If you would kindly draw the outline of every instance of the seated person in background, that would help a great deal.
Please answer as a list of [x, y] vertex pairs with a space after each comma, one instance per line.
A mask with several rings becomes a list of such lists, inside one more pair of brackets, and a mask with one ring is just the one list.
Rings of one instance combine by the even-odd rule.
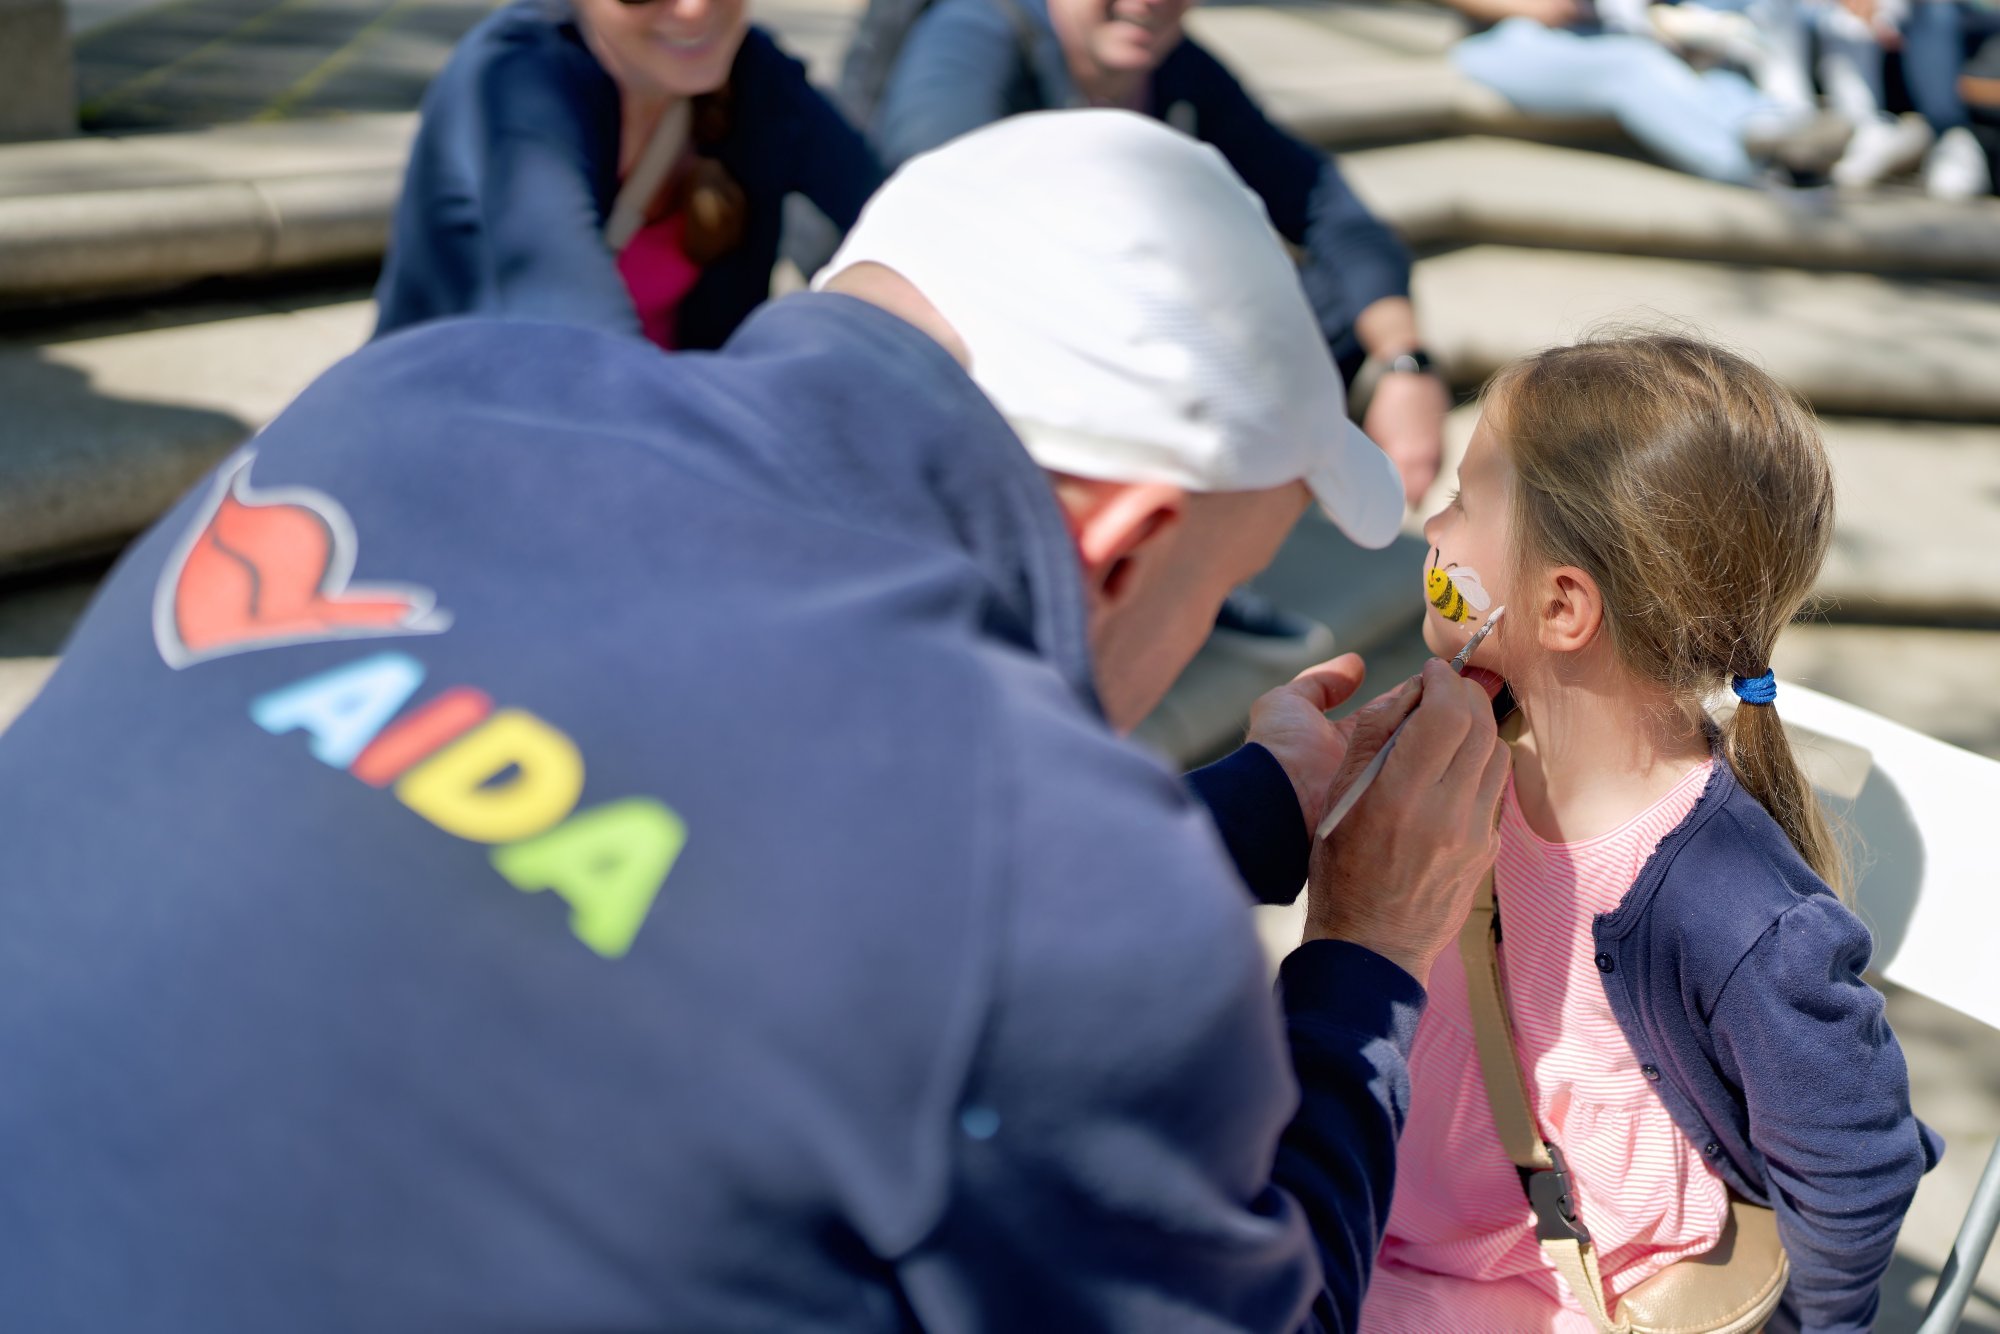
[[1091, 105], [1146, 113], [1214, 146], [1261, 199], [1277, 230], [1306, 253], [1302, 281], [1343, 375], [1351, 384], [1367, 362], [1365, 430], [1395, 462], [1411, 502], [1426, 492], [1439, 467], [1448, 392], [1430, 371], [1409, 293], [1410, 258], [1399, 240], [1355, 197], [1331, 159], [1273, 124], [1218, 59], [1182, 33], [1191, 0], [941, 0], [922, 12], [899, 43], [896, 39], [921, 6], [909, 0], [875, 0], [859, 27], [843, 82], [850, 114], [865, 115], [873, 83], [882, 91], [867, 125], [883, 160], [889, 167], [983, 125], [1025, 111]]
[[[1819, 79], [1833, 113], [1849, 128], [1851, 138], [1828, 172], [1836, 186], [1865, 190], [1921, 164], [1935, 136], [1921, 118], [1889, 115], [1885, 82], [1885, 48], [1898, 44], [1907, 6], [1903, 0], [1708, 0], [1701, 4], [1656, 5], [1651, 12], [1669, 32], [1687, 34], [1687, 48], [1741, 65], [1766, 97], [1804, 119], [1818, 106], [1812, 74], [1816, 50]], [[1703, 31], [1728, 37], [1705, 43]]]
[[1808, 107], [1785, 106], [1735, 69], [1716, 68], [1699, 73], [1655, 35], [1643, 5], [1627, 0], [1617, 5], [1589, 0], [1448, 0], [1482, 29], [1454, 47], [1452, 61], [1463, 74], [1499, 93], [1524, 112], [1558, 116], [1608, 116], [1616, 119], [1630, 136], [1668, 165], [1712, 180], [1747, 185], [1763, 181], [1770, 163], [1815, 175], [1827, 171], [1847, 146], [1849, 127]]
[[[1916, 0], [1902, 27], [1900, 57], [1903, 80], [1911, 101], [1938, 136], [1924, 166], [1924, 184], [1931, 197], [1951, 199], [1971, 198], [1993, 194], [1994, 174], [1989, 150], [1981, 142], [1978, 119], [1960, 83], [1968, 68], [1966, 59], [1985, 41], [1993, 41], [1993, 57], [2000, 57], [2000, 10], [1987, 5], [1967, 5], [1948, 0]], [[2000, 88], [1990, 92], [1988, 117], [2000, 125]], [[1988, 131], [1994, 145], [2000, 148], [2000, 132]]]
[[[1535, 1331], [1594, 1334], [1640, 1284], [1674, 1263], [1728, 1246], [1732, 1194], [1771, 1210], [1791, 1275], [1774, 1327], [1818, 1334], [1871, 1329], [1900, 1222], [1943, 1144], [1912, 1115], [1906, 1062], [1865, 973], [1871, 935], [1835, 893], [1843, 878], [1839, 848], [1777, 717], [1770, 652], [1814, 585], [1834, 529], [1832, 469], [1812, 415], [1760, 369], [1684, 336], [1653, 335], [1588, 342], [1524, 357], [1494, 377], [1449, 506], [1425, 525], [1434, 593], [1423, 633], [1436, 654], [1457, 653], [1484, 610], [1498, 622], [1469, 661], [1507, 680], [1525, 723], [1503, 791], [1492, 885], [1502, 928], [1495, 943], [1476, 916], [1473, 936], [1438, 961], [1411, 1055], [1412, 1103], [1386, 1235], [1360, 1324], [1362, 1331]], [[1517, 1164], [1538, 1142], [1554, 1163], [1579, 1234], [1567, 1239], [1531, 1206]], [[1481, 1052], [1501, 1012], [1511, 1017], [1519, 1078], [1489, 1092]], [[1742, 702], [1717, 727], [1703, 706], [1727, 681]], [[1761, 1290], [1775, 1302], [1779, 1264], [1770, 1251]], [[1682, 1307], [1680, 1328], [1715, 1329]]]
[[425, 320], [472, 313], [518, 315], [639, 333], [665, 348], [716, 348], [768, 294], [786, 194], [801, 193], [844, 232], [882, 177], [866, 143], [807, 81], [803, 66], [747, 21], [743, 0], [552, 0], [517, 0], [468, 33], [427, 94], [380, 284], [378, 336]]

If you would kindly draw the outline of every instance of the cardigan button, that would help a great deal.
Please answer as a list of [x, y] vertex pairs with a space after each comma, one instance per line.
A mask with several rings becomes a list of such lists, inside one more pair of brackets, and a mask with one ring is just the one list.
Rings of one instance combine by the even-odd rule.
[[1721, 1146], [1716, 1141], [1710, 1141], [1703, 1146], [1703, 1153], [1708, 1157], [1713, 1158], [1718, 1156], [1721, 1151]]
[[1660, 1072], [1657, 1066], [1649, 1063], [1641, 1066], [1641, 1074], [1649, 1081], [1657, 1082], [1660, 1078]]
[[1607, 952], [1597, 954], [1595, 961], [1596, 965], [1600, 971], [1607, 974], [1613, 971], [1615, 964], [1613, 957]]

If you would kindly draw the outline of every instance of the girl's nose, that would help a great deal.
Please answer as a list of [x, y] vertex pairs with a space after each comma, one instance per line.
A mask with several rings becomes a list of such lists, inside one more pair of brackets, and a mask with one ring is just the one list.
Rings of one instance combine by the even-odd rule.
[[1422, 527], [1422, 533], [1426, 541], [1433, 546], [1438, 545], [1441, 527], [1445, 512], [1441, 510], [1426, 519]]

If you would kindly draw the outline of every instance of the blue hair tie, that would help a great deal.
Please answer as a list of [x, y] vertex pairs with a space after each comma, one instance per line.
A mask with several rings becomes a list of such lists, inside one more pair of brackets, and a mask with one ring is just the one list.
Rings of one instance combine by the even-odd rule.
[[1734, 692], [1744, 703], [1754, 705], [1769, 705], [1774, 702], [1777, 691], [1774, 673], [1768, 668], [1762, 675], [1753, 677], [1732, 676], [1731, 685]]

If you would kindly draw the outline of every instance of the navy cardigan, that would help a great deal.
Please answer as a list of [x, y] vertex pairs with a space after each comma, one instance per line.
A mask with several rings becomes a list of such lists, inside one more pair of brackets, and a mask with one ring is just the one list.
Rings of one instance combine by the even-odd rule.
[[[1766, 810], [1739, 785], [1719, 755], [1712, 778], [1690, 815], [1660, 843], [1618, 909], [1593, 923], [1597, 962], [1613, 1014], [1677, 1125], [1734, 1192], [1775, 1209], [1793, 1273], [1781, 1315], [1810, 1334], [1860, 1334], [1872, 1327], [1896, 1235], [1921, 1178], [1940, 1159], [1943, 1140], [1912, 1115], [1904, 1056], [1884, 1016], [1883, 997], [1862, 979], [1873, 947], [1869, 932], [1809, 868]], [[1215, 816], [1240, 873], [1263, 902], [1289, 902], [1305, 878], [1309, 842], [1288, 778], [1266, 750], [1250, 745], [1188, 779]]]
[[[617, 192], [621, 108], [616, 87], [582, 40], [573, 15], [560, 0], [517, 0], [472, 29], [427, 92], [378, 292], [378, 336], [433, 318], [467, 314], [513, 315], [638, 334], [639, 320], [601, 232]], [[881, 180], [880, 168], [865, 142], [806, 80], [804, 67], [753, 26], [732, 68], [733, 108], [729, 136], [711, 151], [743, 188], [749, 205], [746, 232], [737, 249], [708, 266], [677, 310], [677, 336], [685, 349], [717, 348], [768, 294], [787, 193], [802, 193], [843, 232]]]
[[[1410, 255], [1396, 236], [1354, 195], [1330, 157], [1274, 125], [1219, 60], [1195, 41], [1185, 38], [1151, 76], [1147, 112], [1214, 146], [1263, 201], [1275, 229], [1306, 252], [1302, 281], [1336, 361], [1350, 381], [1365, 356], [1352, 327], [1360, 312], [1379, 298], [1409, 295]], [[895, 60], [870, 130], [884, 162], [890, 166], [1009, 114], [1081, 105], [1047, 14], [1045, 0], [937, 0], [914, 25]], [[868, 52], [888, 47], [876, 40]]]

